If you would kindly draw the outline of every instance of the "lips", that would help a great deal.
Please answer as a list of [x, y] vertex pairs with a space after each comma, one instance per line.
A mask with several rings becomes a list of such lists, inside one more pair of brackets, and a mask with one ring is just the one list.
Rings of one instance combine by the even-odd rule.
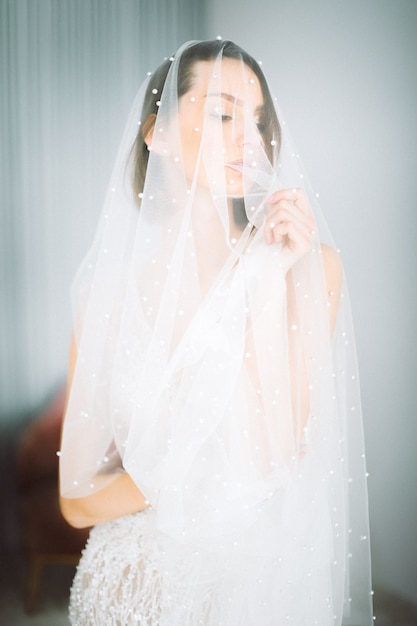
[[241, 172], [242, 172], [243, 168], [243, 159], [239, 159], [233, 162], [227, 163], [226, 162], [226, 166], [236, 171]]

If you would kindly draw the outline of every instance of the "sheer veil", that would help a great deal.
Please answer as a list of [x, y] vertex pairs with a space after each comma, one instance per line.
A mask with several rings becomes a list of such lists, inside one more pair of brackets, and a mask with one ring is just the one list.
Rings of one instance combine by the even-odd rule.
[[[190, 611], [180, 624], [276, 624], [287, 623], [369, 625], [372, 621], [371, 607], [366, 475], [357, 368], [348, 294], [344, 283], [339, 303], [327, 291], [323, 257], [326, 249], [336, 250], [317, 201], [261, 72], [247, 54], [229, 42], [188, 42], [145, 81], [134, 103], [118, 153], [95, 240], [79, 270], [73, 285], [74, 333], [78, 357], [64, 425], [61, 455], [61, 492], [66, 497], [86, 496], [127, 470], [151, 504], [164, 549], [164, 572], [186, 588], [190, 606], [196, 606], [208, 587], [221, 589], [205, 622], [197, 622]], [[276, 189], [306, 188], [317, 226], [311, 250], [286, 272], [281, 244], [266, 245], [263, 230], [267, 200]], [[196, 57], [199, 73], [207, 78], [202, 94], [195, 79], [196, 65], [183, 69]], [[241, 153], [231, 155], [226, 137], [239, 137]], [[335, 329], [330, 329], [329, 308], [339, 307]], [[208, 61], [201, 54], [206, 45], [216, 50]], [[242, 616], [242, 589], [244, 594], [246, 622]]]

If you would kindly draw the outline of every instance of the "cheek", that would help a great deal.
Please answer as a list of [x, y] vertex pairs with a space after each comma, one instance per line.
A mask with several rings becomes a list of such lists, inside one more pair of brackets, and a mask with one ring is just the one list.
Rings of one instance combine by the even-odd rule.
[[184, 161], [190, 164], [195, 164], [198, 154], [200, 148], [201, 136], [201, 132], [199, 131], [192, 130], [185, 133], [182, 138], [182, 145], [183, 155]]

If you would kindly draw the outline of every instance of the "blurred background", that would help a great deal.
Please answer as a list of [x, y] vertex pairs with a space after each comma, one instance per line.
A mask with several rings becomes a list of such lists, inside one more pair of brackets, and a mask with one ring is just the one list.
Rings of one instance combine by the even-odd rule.
[[9, 624], [67, 624], [64, 605], [71, 575], [63, 578], [64, 595], [49, 599], [50, 586], [60, 580], [57, 564], [41, 570], [37, 602], [38, 613], [24, 618], [25, 585], [28, 565], [38, 567], [26, 558], [35, 537], [21, 539], [26, 530], [24, 499], [30, 497], [49, 472], [56, 474], [55, 442], [71, 327], [70, 290], [71, 280], [92, 239], [121, 134], [135, 93], [146, 75], [186, 40], [221, 37], [234, 40], [261, 61], [291, 131], [343, 257], [352, 299], [361, 380], [369, 478], [371, 533], [377, 624], [399, 626], [416, 625], [417, 585], [417, 477], [416, 446], [417, 366], [416, 293], [417, 199], [414, 191], [417, 165], [417, 4], [416, 0], [135, 0], [0, 0], [0, 448], [1, 454], [0, 621]]

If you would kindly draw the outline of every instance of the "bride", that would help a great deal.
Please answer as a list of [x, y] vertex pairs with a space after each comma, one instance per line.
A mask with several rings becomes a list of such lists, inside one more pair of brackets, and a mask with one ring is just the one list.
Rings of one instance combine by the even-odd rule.
[[365, 469], [354, 344], [342, 267], [318, 206], [257, 61], [231, 41], [187, 42], [146, 80], [135, 101], [118, 154], [96, 238], [74, 281], [74, 333], [70, 355], [68, 398], [60, 456], [61, 507], [65, 518], [76, 527], [93, 527], [71, 589], [70, 622], [77, 626], [137, 624], [151, 626], [367, 625], [372, 624]]

